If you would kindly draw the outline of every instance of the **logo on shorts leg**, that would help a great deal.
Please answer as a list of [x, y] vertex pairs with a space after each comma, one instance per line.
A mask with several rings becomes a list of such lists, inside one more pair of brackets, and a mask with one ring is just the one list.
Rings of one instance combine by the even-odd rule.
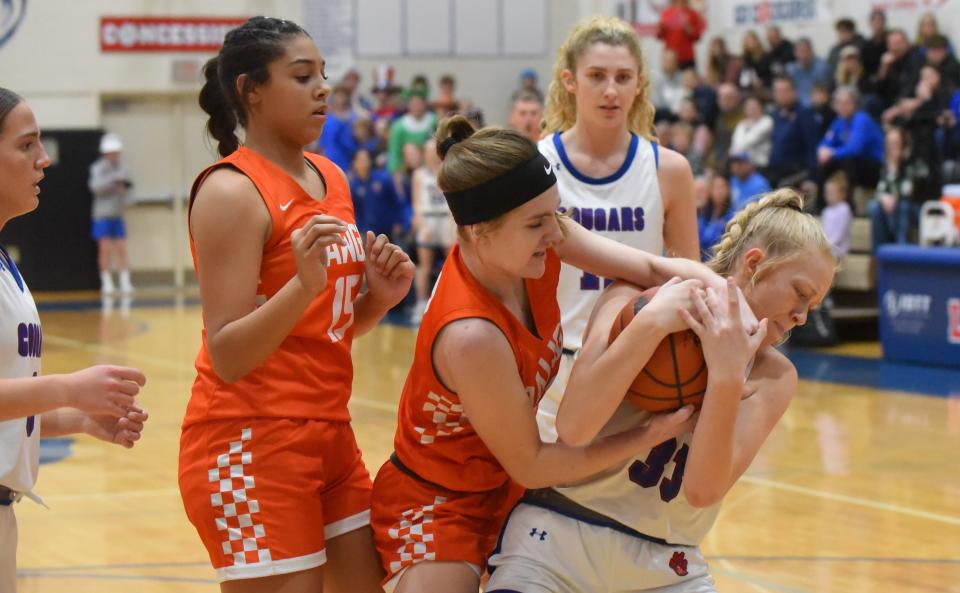
[[530, 537], [533, 538], [539, 537], [539, 541], [544, 541], [547, 537], [548, 533], [544, 530], [539, 530], [536, 528], [532, 528], [529, 534]]
[[688, 573], [687, 567], [688, 563], [684, 552], [674, 552], [668, 566], [679, 576], [686, 576]]

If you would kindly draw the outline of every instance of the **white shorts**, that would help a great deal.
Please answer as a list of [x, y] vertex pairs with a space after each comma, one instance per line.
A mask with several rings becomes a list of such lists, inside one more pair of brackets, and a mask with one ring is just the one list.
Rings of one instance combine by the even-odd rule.
[[557, 373], [550, 387], [538, 405], [536, 417], [542, 443], [555, 443], [558, 439], [556, 428], [556, 417], [562, 397], [568, 383], [576, 355], [564, 352], [561, 357]]
[[16, 592], [16, 553], [18, 537], [18, 529], [15, 514], [12, 505], [0, 505], [0, 592]]
[[456, 226], [452, 219], [451, 215], [445, 213], [426, 213], [421, 216], [420, 221], [420, 225], [417, 230], [416, 237], [418, 247], [449, 249], [454, 243], [456, 232]]
[[487, 565], [491, 575], [485, 589], [485, 593], [592, 593], [640, 591], [655, 593], [716, 593], [716, 588], [705, 561], [698, 547], [665, 545], [634, 537], [607, 527], [598, 527], [537, 506], [521, 503], [512, 512], [501, 534], [501, 539]]

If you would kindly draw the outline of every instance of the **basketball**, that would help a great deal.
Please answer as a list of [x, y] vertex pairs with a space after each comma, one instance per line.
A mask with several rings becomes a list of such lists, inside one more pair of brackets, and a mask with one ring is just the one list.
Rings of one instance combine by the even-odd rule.
[[[669, 412], [691, 404], [699, 407], [702, 403], [707, 384], [708, 372], [699, 339], [691, 329], [668, 335], [658, 346], [645, 366], [630, 385], [626, 397], [635, 406], [652, 413]], [[613, 342], [634, 317], [653, 297], [657, 291], [656, 287], [647, 290], [624, 306], [611, 328], [609, 343]]]

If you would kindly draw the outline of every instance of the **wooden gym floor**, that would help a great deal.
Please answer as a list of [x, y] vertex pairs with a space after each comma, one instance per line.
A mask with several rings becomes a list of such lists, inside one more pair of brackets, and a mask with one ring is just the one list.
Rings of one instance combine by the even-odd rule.
[[[717, 524], [703, 546], [720, 591], [728, 593], [919, 593], [960, 592], [960, 373], [945, 378], [956, 398], [883, 390], [848, 383], [831, 383], [829, 373], [815, 372], [823, 381], [803, 381], [798, 396], [748, 472], [727, 497]], [[204, 550], [184, 514], [177, 489], [176, 472], [179, 427], [194, 375], [192, 362], [199, 343], [200, 317], [197, 305], [164, 297], [138, 304], [125, 313], [119, 303], [106, 315], [98, 308], [51, 302], [43, 303], [44, 373], [65, 372], [96, 363], [128, 364], [142, 368], [150, 379], [141, 399], [152, 415], [142, 440], [131, 452], [83, 437], [45, 444], [45, 455], [64, 459], [43, 465], [37, 490], [51, 510], [26, 501], [15, 507], [20, 527], [19, 592], [193, 592], [218, 590]], [[396, 404], [412, 355], [415, 330], [385, 324], [355, 343], [356, 379], [351, 407], [355, 427], [368, 467], [374, 473], [391, 451]], [[844, 364], [876, 364], [877, 345], [846, 346]], [[915, 385], [928, 381], [927, 369], [908, 370]], [[819, 370], [824, 366], [818, 354], [805, 354]]]

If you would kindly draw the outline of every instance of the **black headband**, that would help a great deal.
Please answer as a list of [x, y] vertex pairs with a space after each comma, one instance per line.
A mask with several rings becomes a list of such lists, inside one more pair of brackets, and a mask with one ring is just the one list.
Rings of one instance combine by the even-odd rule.
[[489, 221], [516, 208], [540, 195], [556, 183], [556, 176], [549, 161], [538, 152], [528, 160], [513, 169], [477, 186], [458, 192], [444, 192], [448, 204], [454, 219], [458, 225], [464, 226]]

